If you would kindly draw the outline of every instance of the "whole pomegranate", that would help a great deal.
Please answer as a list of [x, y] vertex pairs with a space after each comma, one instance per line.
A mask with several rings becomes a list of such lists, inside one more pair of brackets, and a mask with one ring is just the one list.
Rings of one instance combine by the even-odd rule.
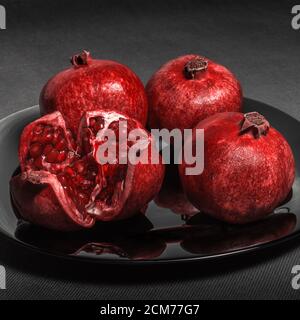
[[[231, 223], [241, 224], [256, 220], [271, 213], [279, 204], [285, 200], [291, 190], [295, 176], [295, 164], [292, 151], [287, 141], [276, 129], [270, 127], [269, 123], [263, 116], [256, 112], [251, 112], [246, 114], [229, 112], [215, 115], [199, 123], [194, 129], [204, 129], [204, 172], [199, 175], [186, 175], [187, 164], [183, 162], [179, 167], [180, 175], [184, 190], [192, 204], [202, 211], [218, 219]], [[195, 143], [195, 138], [192, 134], [187, 143]]]
[[83, 51], [81, 54], [73, 56], [71, 60], [72, 67], [59, 73], [50, 79], [43, 89], [40, 96], [40, 107], [42, 116], [56, 111], [60, 111], [64, 118], [69, 128], [76, 134], [78, 129], [79, 123], [82, 116], [86, 111], [103, 110], [114, 110], [125, 114], [137, 120], [145, 125], [147, 120], [148, 106], [147, 98], [143, 84], [134, 72], [127, 67], [115, 61], [92, 59], [89, 52]]
[[216, 113], [235, 111], [241, 111], [242, 99], [242, 92], [240, 84], [231, 72], [224, 67], [206, 58], [196, 55], [185, 55], [170, 61], [161, 67], [152, 77], [149, 81], [146, 87], [149, 103], [149, 118], [148, 120], [150, 128], [165, 128], [171, 130], [175, 128], [184, 129], [193, 128], [200, 121]]
[[[11, 178], [11, 192], [14, 203], [20, 214], [27, 221], [55, 230], [71, 230], [83, 227], [92, 227], [96, 220], [107, 221], [118, 220], [127, 218], [145, 210], [149, 201], [153, 199], [158, 192], [162, 183], [164, 175], [164, 167], [160, 160], [158, 164], [151, 164], [146, 157], [151, 157], [151, 152], [159, 152], [152, 148], [153, 138], [140, 123], [122, 114], [111, 111], [95, 111], [85, 113], [81, 121], [78, 137], [75, 142], [60, 112], [56, 111], [33, 122], [25, 128], [20, 138], [19, 155], [21, 170], [21, 174]], [[138, 151], [140, 161], [133, 165], [129, 160], [127, 164], [119, 163], [120, 155], [116, 154], [116, 161], [107, 163], [101, 162], [98, 150], [106, 141], [106, 132], [111, 131], [116, 133], [116, 145], [124, 144], [122, 150], [128, 150], [132, 144], [130, 140], [118, 141], [118, 124], [125, 120], [127, 124], [127, 131], [140, 130], [146, 138], [147, 142], [146, 147]]]

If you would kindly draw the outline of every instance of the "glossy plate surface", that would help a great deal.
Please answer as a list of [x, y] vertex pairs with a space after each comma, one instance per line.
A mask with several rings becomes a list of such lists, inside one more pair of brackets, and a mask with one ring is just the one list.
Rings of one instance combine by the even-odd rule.
[[145, 216], [139, 216], [123, 222], [99, 224], [92, 230], [66, 234], [51, 232], [18, 220], [15, 215], [11, 203], [9, 189], [9, 181], [18, 166], [17, 152], [19, 136], [24, 126], [39, 116], [38, 107], [32, 107], [13, 114], [0, 121], [0, 176], [2, 181], [0, 189], [0, 232], [21, 244], [44, 253], [72, 259], [82, 259], [93, 262], [121, 264], [160, 263], [181, 262], [215, 259], [240, 254], [278, 244], [300, 235], [300, 180], [299, 176], [300, 168], [300, 123], [288, 115], [272, 107], [250, 99], [245, 99], [245, 112], [257, 111], [266, 116], [270, 123], [284, 135], [293, 149], [297, 165], [296, 179], [290, 196], [273, 214], [264, 220], [244, 226], [231, 226], [211, 219], [197, 212], [186, 200], [180, 189], [176, 168], [169, 167], [163, 188], [156, 200], [150, 203]]

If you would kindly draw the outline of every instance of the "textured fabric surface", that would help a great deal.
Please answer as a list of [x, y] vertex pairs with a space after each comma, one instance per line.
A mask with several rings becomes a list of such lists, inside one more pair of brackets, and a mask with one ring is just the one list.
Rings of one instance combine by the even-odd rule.
[[[133, 68], [145, 82], [160, 65], [169, 59], [187, 53], [201, 53], [229, 67], [241, 81], [245, 96], [273, 105], [300, 120], [299, 100], [300, 66], [299, 62], [300, 44], [300, 32], [291, 28], [291, 11], [294, 1], [157, 1], [76, 1], [0, 0], [7, 10], [7, 30], [0, 30], [0, 116], [3, 117], [13, 112], [38, 103], [38, 97], [41, 87], [50, 76], [68, 65], [68, 57], [84, 48], [90, 50], [94, 56], [118, 60]], [[7, 290], [0, 290], [0, 298], [41, 299], [49, 298], [56, 299], [172, 299], [216, 299], [300, 298], [300, 291], [294, 291], [291, 286], [291, 270], [294, 264], [300, 264], [299, 242], [294, 242], [279, 248], [237, 259], [221, 261], [212, 265], [171, 265], [160, 268], [151, 266], [142, 269], [110, 268], [66, 262], [34, 253], [0, 237], [0, 264], [7, 268]]]

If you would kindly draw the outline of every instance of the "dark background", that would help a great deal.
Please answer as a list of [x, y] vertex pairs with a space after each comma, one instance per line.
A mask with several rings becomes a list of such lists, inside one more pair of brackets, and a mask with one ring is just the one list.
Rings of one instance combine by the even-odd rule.
[[[300, 66], [299, 62], [300, 46], [300, 32], [291, 28], [291, 9], [298, 1], [146, 1], [82, 1], [0, 0], [7, 10], [7, 30], [0, 30], [0, 117], [38, 103], [38, 97], [42, 86], [49, 77], [68, 65], [69, 56], [84, 49], [90, 50], [94, 57], [118, 60], [131, 67], [145, 82], [160, 65], [170, 59], [182, 54], [197, 53], [207, 56], [230, 68], [241, 81], [245, 96], [275, 106], [300, 120], [299, 100]], [[143, 298], [156, 299], [179, 298], [183, 299], [218, 298], [300, 298], [300, 293], [290, 288], [292, 265], [300, 264], [300, 250], [297, 242], [281, 248], [208, 266], [195, 265], [183, 266], [170, 265], [163, 268], [148, 267], [131, 270], [96, 266], [87, 267], [81, 264], [73, 264], [36, 254], [17, 246], [0, 237], [0, 263], [7, 268], [7, 291], [0, 291], [0, 298], [42, 298], [65, 299], [69, 298], [96, 299], [136, 299]]]

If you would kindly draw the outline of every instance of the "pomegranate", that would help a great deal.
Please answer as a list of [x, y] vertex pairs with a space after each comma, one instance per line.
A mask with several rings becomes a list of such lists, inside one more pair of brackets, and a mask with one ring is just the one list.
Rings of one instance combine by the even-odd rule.
[[242, 99], [242, 91], [239, 83], [232, 73], [224, 67], [206, 58], [195, 55], [185, 55], [170, 61], [161, 67], [151, 78], [146, 87], [149, 103], [149, 124], [150, 128], [165, 128], [171, 130], [175, 128], [184, 129], [193, 128], [200, 121], [216, 113], [235, 111], [241, 111]]
[[[19, 156], [22, 173], [12, 178], [11, 183], [11, 190], [14, 203], [20, 214], [27, 221], [53, 229], [60, 230], [71, 230], [81, 227], [92, 227], [96, 220], [107, 221], [118, 220], [127, 218], [145, 210], [148, 202], [152, 200], [158, 192], [162, 183], [164, 174], [164, 167], [161, 162], [157, 164], [145, 163], [145, 157], [151, 157], [152, 148], [153, 138], [143, 127], [140, 123], [121, 114], [111, 111], [94, 111], [85, 113], [82, 119], [76, 143], [67, 127], [63, 117], [59, 112], [47, 115], [28, 125], [24, 130], [20, 139]], [[117, 161], [111, 164], [102, 164], [97, 151], [106, 140], [97, 131], [104, 133], [109, 129], [117, 132], [119, 121], [128, 121], [128, 130], [137, 129], [141, 130], [147, 138], [148, 144], [147, 148], [140, 150], [140, 161], [136, 164], [121, 164], [117, 155]], [[126, 141], [125, 151], [130, 147], [130, 141]]]
[[76, 134], [80, 120], [85, 111], [90, 111], [102, 109], [119, 111], [138, 120], [144, 125], [146, 124], [148, 108], [148, 103], [144, 87], [142, 83], [135, 73], [127, 67], [115, 61], [92, 59], [89, 52], [83, 51], [82, 53], [71, 58], [72, 67], [59, 73], [50, 79], [43, 89], [40, 96], [40, 107], [42, 116], [56, 111], [60, 111], [64, 118], [69, 128]]
[[[180, 165], [179, 170], [184, 190], [192, 204], [202, 211], [218, 219], [231, 223], [241, 224], [259, 219], [271, 213], [288, 195], [291, 190], [295, 176], [295, 164], [292, 151], [287, 141], [277, 130], [273, 128], [263, 116], [256, 112], [251, 112], [246, 114], [232, 112], [215, 115], [199, 123], [194, 129], [204, 129], [204, 172], [199, 175], [186, 175], [186, 162]], [[190, 139], [194, 145], [194, 138], [191, 134]]]

